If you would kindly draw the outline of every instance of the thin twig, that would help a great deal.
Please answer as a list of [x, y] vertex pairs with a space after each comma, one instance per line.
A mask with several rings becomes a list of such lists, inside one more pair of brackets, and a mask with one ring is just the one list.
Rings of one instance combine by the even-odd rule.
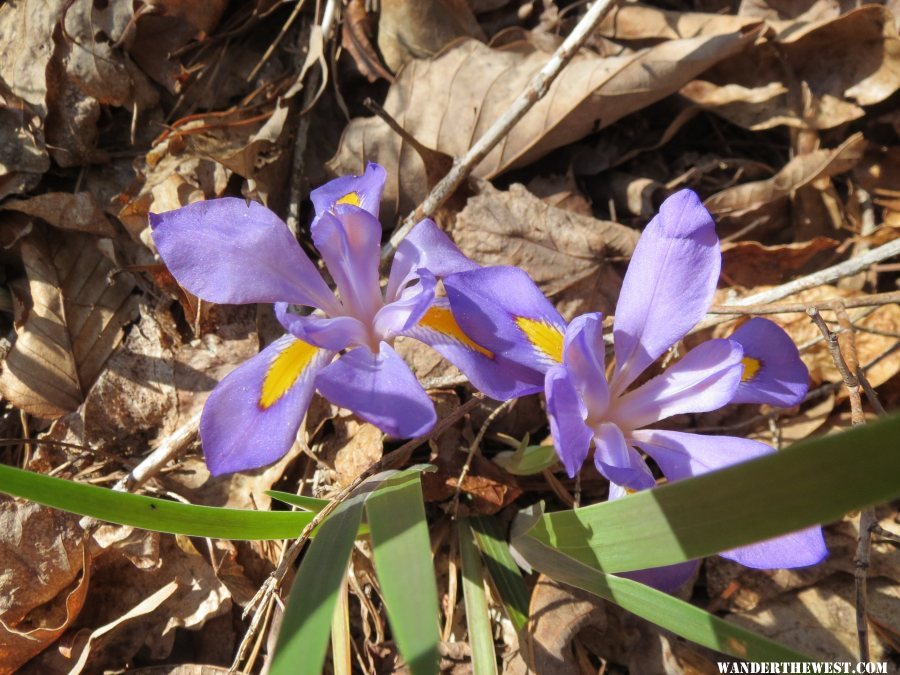
[[294, 8], [282, 27], [278, 34], [246, 78], [246, 82], [252, 82], [265, 64], [272, 55], [277, 47], [285, 36], [296, 19], [305, 4], [305, 0], [297, 0]]
[[[721, 315], [725, 314], [738, 315], [759, 315], [789, 313], [805, 313], [810, 308], [810, 303], [783, 303], [781, 304], [759, 304], [743, 306], [731, 305], [713, 306], [708, 310], [708, 314]], [[887, 292], [840, 299], [841, 304], [846, 308], [877, 306], [900, 303], [900, 292]], [[811, 305], [819, 310], [830, 308], [834, 300], [825, 300]]]
[[516, 399], [510, 399], [510, 400], [500, 403], [486, 418], [473, 441], [470, 445], [467, 452], [467, 456], [459, 475], [451, 504], [452, 504], [450, 511], [454, 518], [457, 517], [459, 501], [463, 483], [470, 469], [472, 460], [476, 451], [479, 449], [489, 427], [498, 416], [513, 405]]
[[436, 424], [428, 433], [410, 440], [399, 448], [389, 453], [362, 473], [316, 514], [299, 535], [287, 548], [278, 566], [269, 576], [245, 609], [245, 614], [255, 608], [254, 615], [241, 643], [232, 665], [232, 670], [237, 670], [247, 653], [255, 635], [260, 627], [262, 616], [287, 572], [291, 567], [313, 531], [368, 479], [376, 474], [403, 464], [417, 447], [431, 438], [438, 435], [467, 414], [484, 399], [479, 393]]
[[174, 457], [188, 448], [197, 439], [201, 413], [198, 412], [170, 435], [164, 439], [156, 449], [148, 455], [123, 478], [116, 483], [112, 490], [123, 492], [130, 491], [140, 486], [160, 471]]
[[419, 219], [433, 215], [487, 155], [510, 131], [517, 123], [548, 91], [551, 84], [579, 50], [604, 17], [615, 4], [615, 0], [597, 0], [590, 8], [544, 66], [534, 77], [501, 117], [481, 136], [462, 158], [458, 159], [444, 178], [436, 184], [427, 197], [393, 234], [382, 250], [382, 260], [389, 257]]

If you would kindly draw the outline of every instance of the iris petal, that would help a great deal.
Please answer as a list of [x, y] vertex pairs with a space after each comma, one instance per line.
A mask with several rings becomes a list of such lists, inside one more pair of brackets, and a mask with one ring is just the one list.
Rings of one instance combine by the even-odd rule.
[[594, 458], [597, 469], [612, 483], [631, 491], [649, 488], [655, 486], [655, 481], [648, 467], [640, 455], [626, 440], [621, 430], [615, 424], [603, 423], [594, 428], [595, 448]]
[[607, 409], [610, 398], [605, 372], [605, 346], [602, 334], [602, 313], [580, 315], [570, 323], [565, 334], [564, 351], [564, 361], [572, 379], [580, 393], [591, 416], [601, 416]]
[[282, 220], [262, 205], [235, 198], [223, 198], [191, 204], [162, 214], [150, 214], [153, 239], [161, 258], [178, 282], [190, 292], [205, 300], [216, 303], [234, 304], [286, 302], [334, 311], [337, 306], [334, 296], [313, 264], [303, 251]]
[[711, 303], [720, 272], [721, 256], [713, 220], [694, 192], [683, 189], [664, 201], [657, 216], [652, 219], [640, 237], [624, 279], [615, 314], [614, 338], [617, 369], [610, 385], [615, 394], [620, 394], [654, 361], [679, 340], [704, 316]]
[[809, 374], [796, 346], [786, 332], [775, 323], [763, 318], [753, 318], [744, 324], [728, 338], [741, 344], [744, 350], [745, 367], [741, 381], [731, 403], [761, 403], [785, 407], [797, 405], [803, 400], [808, 389]]
[[369, 334], [365, 325], [354, 317], [345, 316], [325, 317], [314, 315], [302, 316], [289, 312], [287, 303], [276, 303], [274, 307], [276, 317], [284, 328], [295, 337], [322, 348], [334, 351], [340, 351], [351, 345], [354, 346], [368, 343]]
[[319, 349], [288, 336], [284, 336], [244, 363], [224, 378], [209, 396], [201, 416], [200, 434], [207, 465], [213, 476], [257, 468], [275, 462], [290, 449], [314, 391], [314, 382], [318, 371], [334, 357], [334, 352]]
[[386, 175], [384, 168], [377, 164], [369, 162], [362, 176], [341, 176], [311, 191], [310, 198], [313, 203], [316, 214], [310, 230], [317, 229], [319, 219], [325, 213], [334, 210], [339, 204], [347, 204], [359, 207], [371, 214], [377, 219]]
[[580, 469], [588, 455], [593, 432], [585, 423], [586, 410], [566, 368], [562, 366], [555, 366], [546, 373], [545, 392], [548, 418], [555, 447], [570, 477], [574, 477]]

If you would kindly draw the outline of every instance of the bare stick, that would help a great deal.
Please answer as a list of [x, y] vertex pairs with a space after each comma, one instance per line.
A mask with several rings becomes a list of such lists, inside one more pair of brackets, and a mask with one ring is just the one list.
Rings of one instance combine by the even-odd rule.
[[[853, 275], [865, 269], [872, 264], [900, 255], [900, 238], [888, 243], [849, 260], [781, 285], [740, 299], [732, 303], [732, 307], [744, 307], [771, 303], [798, 292], [823, 285], [844, 277]], [[694, 330], [701, 330], [731, 320], [730, 316], [713, 316], [701, 322]]]
[[437, 183], [426, 198], [394, 233], [382, 249], [382, 259], [389, 257], [417, 221], [433, 214], [453, 193], [495, 146], [516, 124], [548, 91], [551, 84], [578, 51], [603, 18], [615, 4], [615, 0], [597, 0], [590, 8], [544, 66], [529, 83], [525, 90], [517, 97], [506, 111], [476, 142], [463, 157], [454, 162], [454, 166], [442, 180]]
[[113, 490], [124, 492], [130, 491], [138, 487], [155, 475], [172, 459], [191, 445], [197, 439], [201, 414], [199, 411], [169, 436], [152, 452], [148, 455], [123, 478], [114, 485]]
[[[708, 314], [721, 315], [727, 314], [738, 315], [759, 315], [789, 313], [805, 313], [810, 308], [810, 303], [782, 303], [780, 304], [760, 304], [744, 306], [731, 305], [713, 306], [708, 310]], [[888, 292], [882, 293], [830, 300], [814, 303], [812, 306], [819, 310], [830, 308], [833, 302], [838, 301], [846, 308], [877, 306], [900, 303], [900, 292]]]

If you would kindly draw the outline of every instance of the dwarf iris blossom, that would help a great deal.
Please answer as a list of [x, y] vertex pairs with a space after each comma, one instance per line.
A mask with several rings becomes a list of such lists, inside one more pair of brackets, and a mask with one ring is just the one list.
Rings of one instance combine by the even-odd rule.
[[[657, 423], [676, 414], [709, 412], [730, 403], [764, 403], [783, 406], [798, 405], [807, 391], [808, 374], [791, 339], [775, 324], [759, 317], [746, 323], [728, 339], [712, 339], [692, 349], [661, 374], [633, 387], [644, 371], [700, 322], [711, 305], [720, 270], [721, 255], [713, 221], [694, 193], [686, 189], [668, 198], [641, 235], [624, 279], [615, 314], [613, 331], [615, 363], [608, 378], [600, 313], [579, 316], [568, 325], [523, 271], [511, 267], [478, 269], [455, 274], [444, 280], [453, 312], [463, 330], [482, 346], [544, 374], [546, 405], [555, 447], [570, 477], [574, 477], [592, 450], [595, 468], [610, 481], [610, 500], [655, 485], [654, 477], [639, 450], [652, 458], [669, 481], [686, 478], [774, 452], [767, 444], [730, 436], [710, 436], [656, 428]], [[813, 528], [721, 554], [750, 567], [777, 568], [816, 564], [827, 554], [820, 528]]]
[[[310, 194], [316, 213], [311, 226], [312, 239], [338, 289], [335, 295], [285, 225], [273, 212], [258, 204], [231, 197], [196, 203], [162, 214], [151, 214], [152, 236], [160, 256], [180, 284], [205, 301], [230, 304], [272, 303], [286, 334], [229, 374], [212, 392], [201, 415], [200, 433], [207, 464], [214, 475], [259, 467], [277, 460], [290, 449], [315, 389], [333, 403], [349, 409], [393, 437], [412, 437], [429, 431], [437, 419], [433, 404], [410, 369], [392, 347], [393, 339], [404, 334], [428, 343], [463, 371], [476, 386], [493, 398], [513, 398], [540, 381], [533, 373], [482, 348], [459, 329], [444, 299], [435, 297], [436, 280], [446, 275], [478, 268], [428, 218], [419, 223], [397, 249], [384, 293], [379, 286], [379, 260], [382, 229], [377, 217], [385, 176], [384, 168], [369, 163], [363, 176], [338, 177]], [[292, 304], [316, 309], [306, 316], [290, 311]]]

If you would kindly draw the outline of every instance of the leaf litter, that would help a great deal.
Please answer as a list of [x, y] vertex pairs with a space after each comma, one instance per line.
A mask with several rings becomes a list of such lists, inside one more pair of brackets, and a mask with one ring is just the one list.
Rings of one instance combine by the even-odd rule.
[[[0, 316], [6, 323], [0, 371], [6, 463], [111, 487], [191, 420], [221, 377], [278, 336], [270, 308], [223, 308], [199, 301], [177, 285], [155, 256], [146, 215], [227, 194], [260, 200], [296, 224], [301, 243], [308, 244], [308, 190], [332, 175], [358, 172], [371, 160], [389, 170], [382, 214], [389, 230], [420, 203], [438, 179], [500, 117], [575, 24], [581, 3], [454, 0], [302, 3], [295, 7], [266, 0], [244, 3], [129, 2], [124, 0], [18, 0], [0, 6], [0, 238], [3, 247]], [[679, 187], [693, 187], [718, 219], [724, 268], [717, 303], [726, 305], [874, 249], [900, 237], [900, 42], [896, 4], [706, 0], [702, 2], [619, 3], [543, 97], [474, 170], [474, 177], [436, 216], [465, 253], [482, 264], [520, 265], [530, 273], [566, 318], [588, 311], [612, 312], [637, 236], [664, 197]], [[217, 672], [231, 665], [249, 625], [241, 612], [283, 555], [280, 542], [215, 542], [148, 533], [121, 526], [96, 527], [39, 506], [3, 497], [0, 510], [0, 672], [94, 672], [105, 669], [145, 672]], [[441, 660], [448, 672], [469, 672], [471, 665], [448, 513], [496, 514], [502, 519], [540, 498], [557, 507], [603, 500], [608, 484], [591, 469], [575, 484], [556, 466], [531, 476], [513, 476], [491, 459], [502, 451], [550, 442], [537, 398], [520, 401], [491, 421], [487, 404], [429, 441], [427, 459], [439, 469], [425, 478], [434, 557], [443, 603]], [[832, 557], [814, 570], [757, 572], [711, 557], [681, 596], [792, 646], [838, 660], [856, 660], [852, 578], [856, 533], [850, 517], [827, 528]], [[377, 430], [320, 401], [312, 406], [293, 450], [273, 467], [243, 475], [210, 478], [194, 440], [139, 490], [199, 504], [268, 510], [270, 488], [328, 498], [350, 483], [392, 447]], [[711, 672], [715, 657], [596, 599], [584, 598], [543, 578], [534, 581], [533, 608], [544, 608], [527, 645], [558, 672]], [[674, 420], [675, 427], [738, 433], [779, 446], [847, 426], [847, 396], [821, 337], [802, 312], [771, 315], [795, 340], [812, 375], [810, 396], [794, 410], [734, 409]], [[392, 672], [402, 667], [384, 615], [366, 541], [359, 542], [351, 568], [351, 635], [363, 672]], [[890, 411], [900, 404], [900, 308], [894, 303], [849, 310], [860, 365]], [[872, 656], [897, 664], [897, 547], [883, 541], [874, 547], [869, 576]], [[427, 385], [442, 417], [457, 409], [471, 394], [455, 368], [408, 340], [397, 347]], [[896, 290], [897, 262], [884, 261], [854, 276], [779, 300], [810, 305]], [[495, 642], [503, 672], [521, 672], [523, 644], [495, 610]], [[897, 530], [897, 510], [880, 510], [882, 527]], [[740, 316], [707, 332], [727, 336], [744, 318]], [[269, 658], [264, 646], [260, 658], [237, 666], [256, 673]], [[379, 102], [386, 113], [372, 117], [366, 97]]]

